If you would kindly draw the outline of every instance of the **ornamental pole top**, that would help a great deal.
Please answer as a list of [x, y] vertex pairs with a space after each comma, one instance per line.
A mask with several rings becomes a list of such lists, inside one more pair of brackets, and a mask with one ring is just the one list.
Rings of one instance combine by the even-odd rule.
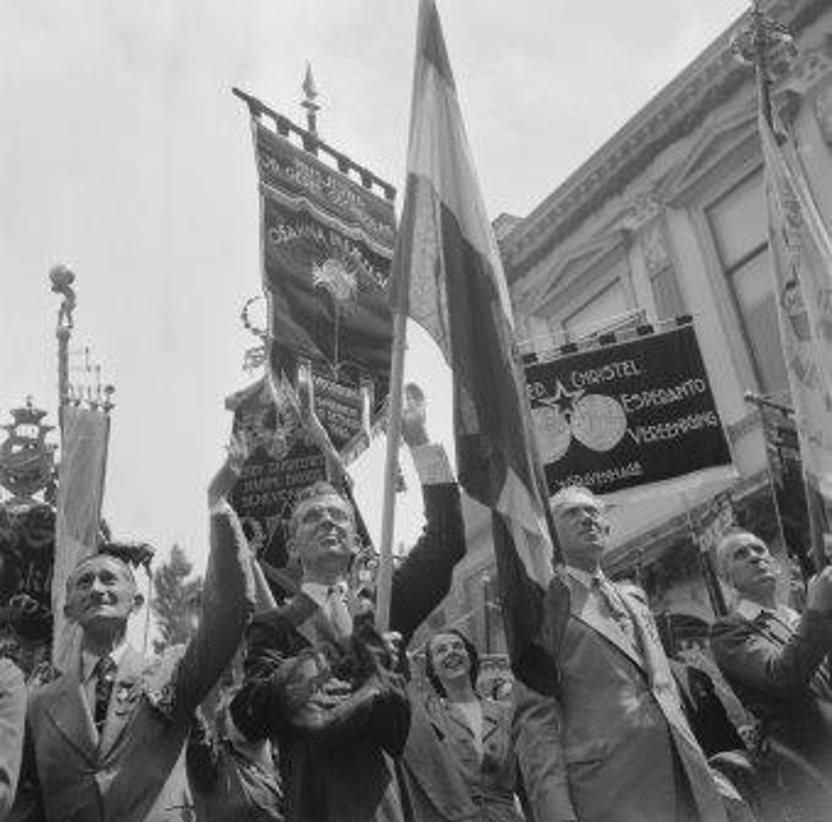
[[320, 104], [316, 103], [315, 101], [319, 93], [312, 73], [311, 64], [307, 61], [305, 77], [302, 86], [305, 98], [301, 103], [302, 107], [306, 109], [307, 127], [308, 131], [313, 134], [317, 134], [317, 113], [321, 108]]

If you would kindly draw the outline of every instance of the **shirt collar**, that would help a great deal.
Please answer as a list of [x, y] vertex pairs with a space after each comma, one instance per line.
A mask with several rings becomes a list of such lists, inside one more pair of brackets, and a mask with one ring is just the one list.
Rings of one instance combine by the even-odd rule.
[[595, 573], [591, 573], [583, 569], [567, 565], [566, 568], [566, 573], [588, 590], [592, 588], [593, 580], [597, 579], [603, 581], [607, 578], [599, 568]]
[[[102, 655], [95, 654], [88, 650], [82, 648], [81, 655], [81, 681], [85, 684], [91, 679], [95, 672], [97, 664], [102, 657]], [[128, 646], [126, 639], [123, 639], [120, 644], [108, 653], [118, 668]]]
[[736, 609], [737, 613], [748, 621], [754, 621], [762, 612], [773, 616], [781, 621], [788, 627], [792, 628], [799, 619], [799, 614], [791, 608], [783, 604], [779, 604], [775, 609], [766, 608], [756, 602], [746, 598], [740, 598], [737, 604]]
[[308, 581], [302, 583], [300, 587], [301, 592], [307, 595], [319, 607], [323, 609], [331, 588], [336, 587], [340, 588], [345, 595], [348, 588], [344, 582], [335, 583], [335, 586], [322, 583]]

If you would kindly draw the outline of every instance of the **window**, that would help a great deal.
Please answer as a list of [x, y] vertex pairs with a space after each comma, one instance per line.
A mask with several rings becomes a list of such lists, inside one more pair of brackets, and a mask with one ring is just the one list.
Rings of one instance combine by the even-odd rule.
[[627, 314], [630, 309], [626, 295], [618, 278], [563, 320], [563, 328], [571, 340], [587, 335], [597, 331], [612, 319]]
[[662, 218], [656, 218], [641, 230], [639, 240], [648, 279], [651, 289], [657, 318], [662, 319], [676, 317], [687, 313], [684, 300], [677, 279], [665, 232]]
[[765, 395], [788, 395], [788, 379], [780, 341], [774, 286], [767, 240], [767, 221], [762, 172], [758, 170], [723, 195], [706, 210], [721, 264], [738, 311], [742, 328], [760, 388]]
[[649, 279], [656, 307], [658, 319], [677, 317], [686, 313], [684, 302], [672, 266], [668, 266], [651, 275]]

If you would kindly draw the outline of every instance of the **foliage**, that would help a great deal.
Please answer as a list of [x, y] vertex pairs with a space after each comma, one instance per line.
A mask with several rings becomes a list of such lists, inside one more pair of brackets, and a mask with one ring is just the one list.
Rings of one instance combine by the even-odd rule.
[[185, 553], [178, 545], [174, 545], [171, 551], [169, 560], [158, 567], [153, 576], [153, 585], [154, 595], [150, 605], [156, 618], [161, 638], [153, 640], [154, 651], [158, 654], [170, 646], [185, 643], [190, 639], [196, 627], [202, 590], [202, 577], [189, 578], [193, 568]]

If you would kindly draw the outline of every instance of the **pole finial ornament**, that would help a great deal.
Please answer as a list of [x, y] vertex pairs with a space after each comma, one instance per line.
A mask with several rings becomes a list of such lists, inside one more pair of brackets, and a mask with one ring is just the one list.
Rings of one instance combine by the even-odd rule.
[[730, 49], [735, 58], [741, 63], [755, 66], [762, 111], [770, 125], [773, 121], [773, 114], [771, 106], [771, 86], [775, 79], [786, 71], [790, 62], [797, 54], [797, 48], [789, 29], [786, 25], [764, 14], [761, 0], [753, 0], [748, 24], [736, 32], [730, 42]]
[[311, 64], [307, 61], [305, 77], [302, 86], [305, 97], [301, 104], [306, 110], [307, 126], [308, 131], [313, 134], [317, 134], [317, 113], [321, 108], [320, 104], [316, 103], [315, 101], [319, 93], [312, 73]]
[[72, 329], [73, 325], [72, 314], [76, 305], [76, 296], [72, 285], [75, 280], [75, 274], [67, 265], [60, 263], [52, 267], [49, 273], [51, 285], [51, 290], [55, 293], [61, 294], [64, 298], [59, 309], [58, 324], [58, 329]]

